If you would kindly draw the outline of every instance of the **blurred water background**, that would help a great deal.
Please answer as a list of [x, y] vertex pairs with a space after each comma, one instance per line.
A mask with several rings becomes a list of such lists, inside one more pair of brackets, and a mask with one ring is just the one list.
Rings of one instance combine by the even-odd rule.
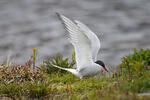
[[64, 35], [65, 31], [62, 26], [60, 22], [55, 14], [57, 12], [61, 13], [73, 19], [77, 19], [84, 23], [92, 30], [97, 34], [101, 41], [101, 49], [98, 58], [104, 61], [107, 66], [115, 66], [121, 62], [120, 58], [125, 55], [132, 53], [132, 48], [138, 48], [136, 49], [145, 48], [150, 48], [150, 0], [0, 0], [0, 62], [3, 63], [8, 55], [11, 55], [11, 61], [14, 63], [18, 63], [22, 64], [28, 60], [32, 54], [32, 48], [38, 48], [38, 55], [37, 60], [39, 64], [45, 59], [55, 55], [59, 53], [66, 57], [70, 57], [73, 50], [73, 46], [67, 40]]

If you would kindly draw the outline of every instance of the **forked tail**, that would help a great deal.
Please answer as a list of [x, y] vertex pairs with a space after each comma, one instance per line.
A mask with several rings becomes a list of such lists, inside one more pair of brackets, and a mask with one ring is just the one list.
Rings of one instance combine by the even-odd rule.
[[71, 73], [80, 78], [81, 78], [81, 76], [76, 69], [68, 68], [63, 68], [58, 66], [51, 63], [51, 65], [57, 68], [71, 72]]
[[51, 65], [57, 68], [68, 71], [67, 69], [69, 68], [63, 68], [58, 66], [51, 63]]

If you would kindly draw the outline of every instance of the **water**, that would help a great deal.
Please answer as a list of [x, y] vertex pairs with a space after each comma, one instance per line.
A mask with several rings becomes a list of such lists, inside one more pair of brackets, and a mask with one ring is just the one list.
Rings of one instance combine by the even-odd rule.
[[73, 0], [0, 0], [0, 62], [4, 62], [7, 56], [11, 54], [11, 61], [15, 63], [20, 63], [22, 64], [28, 60], [32, 54], [32, 48], [38, 48], [38, 64], [48, 57], [54, 56], [59, 53], [66, 57], [70, 57], [73, 50], [73, 46], [68, 42], [64, 35], [65, 32], [60, 22], [55, 14], [57, 12], [64, 14], [70, 18], [80, 20], [88, 26], [97, 34], [101, 41], [101, 49], [98, 58], [104, 61], [107, 66], [114, 66], [120, 63], [120, 58], [125, 55], [132, 53], [132, 48], [138, 48], [136, 49], [145, 48], [150, 48], [150, 0], [77, 0], [79, 1]]

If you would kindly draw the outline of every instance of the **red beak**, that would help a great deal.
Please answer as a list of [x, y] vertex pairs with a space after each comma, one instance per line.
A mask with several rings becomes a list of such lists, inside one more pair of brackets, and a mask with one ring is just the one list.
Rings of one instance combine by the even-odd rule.
[[108, 72], [108, 71], [105, 67], [104, 70]]

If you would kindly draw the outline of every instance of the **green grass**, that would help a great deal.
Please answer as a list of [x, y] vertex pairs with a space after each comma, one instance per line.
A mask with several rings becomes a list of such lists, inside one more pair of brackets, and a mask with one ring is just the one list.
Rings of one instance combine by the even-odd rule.
[[75, 65], [75, 54], [73, 54], [72, 58], [72, 62], [67, 59], [62, 58], [64, 57], [58, 55], [52, 59], [45, 61], [39, 66], [37, 66], [37, 69], [31, 69], [32, 64], [32, 60], [28, 61], [24, 66], [16, 65], [8, 65], [10, 66], [1, 65], [0, 70], [0, 96], [3, 97], [8, 97], [14, 99], [25, 99], [30, 100], [35, 99], [40, 100], [38, 99], [45, 100], [81, 100], [150, 100], [150, 96], [138, 96], [138, 93], [142, 93], [145, 92], [150, 91], [150, 49], [144, 50], [142, 49], [138, 51], [134, 48], [134, 53], [122, 58], [122, 62], [121, 64], [117, 66], [117, 68], [116, 72], [112, 73], [109, 77], [104, 74], [106, 73], [101, 72], [101, 77], [87, 77], [82, 80], [80, 80], [75, 76], [68, 72], [52, 67], [50, 63], [51, 63], [64, 67], [73, 68]]

